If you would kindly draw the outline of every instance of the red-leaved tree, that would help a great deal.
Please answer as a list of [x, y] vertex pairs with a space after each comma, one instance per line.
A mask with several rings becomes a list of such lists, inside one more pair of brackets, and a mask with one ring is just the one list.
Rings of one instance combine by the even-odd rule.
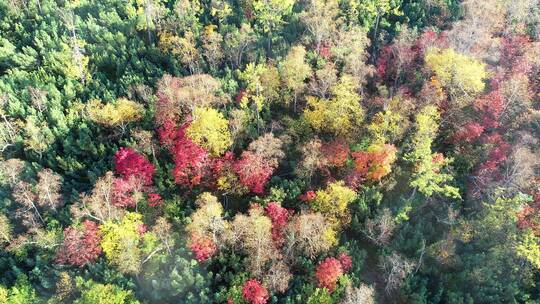
[[271, 133], [267, 133], [250, 143], [247, 150], [243, 152], [239, 160], [236, 161], [234, 165], [234, 170], [239, 177], [241, 183], [251, 191], [259, 194], [264, 192], [264, 188], [274, 171], [278, 167], [280, 162], [285, 156], [283, 149], [284, 142], [280, 138], [276, 137]]
[[159, 206], [163, 204], [162, 196], [156, 193], [149, 193], [147, 197], [149, 206], [151, 207], [155, 207]]
[[337, 258], [329, 257], [319, 264], [316, 269], [316, 277], [319, 287], [328, 289], [331, 292], [336, 288], [337, 282], [340, 276], [344, 273], [342, 264]]
[[463, 142], [472, 143], [482, 135], [484, 131], [484, 126], [476, 122], [468, 122], [455, 133], [452, 139], [456, 143]]
[[344, 272], [348, 272], [352, 267], [352, 259], [347, 253], [343, 252], [337, 256], [337, 258], [341, 264], [342, 268]]
[[264, 192], [264, 188], [273, 173], [274, 169], [271, 165], [267, 163], [263, 157], [250, 151], [243, 152], [241, 157], [234, 165], [234, 171], [238, 174], [241, 183], [247, 187], [254, 193], [260, 194]]
[[283, 229], [288, 223], [291, 212], [285, 208], [281, 207], [278, 203], [272, 202], [265, 207], [265, 211], [267, 215], [272, 221], [272, 238], [275, 244], [279, 245], [283, 243]]
[[135, 207], [143, 198], [145, 193], [151, 191], [153, 180], [152, 180], [155, 170], [155, 166], [148, 161], [146, 157], [129, 148], [123, 147], [114, 155], [115, 171], [120, 177], [114, 178], [112, 190], [112, 203], [119, 207]]
[[203, 177], [206, 174], [208, 158], [208, 153], [201, 147], [186, 136], [185, 131], [188, 125], [184, 125], [178, 130], [172, 152], [174, 158], [175, 166], [173, 170], [173, 175], [176, 183], [190, 187], [200, 184]]
[[508, 70], [511, 74], [528, 74], [532, 71], [532, 67], [526, 55], [527, 50], [531, 48], [532, 41], [528, 36], [524, 35], [515, 35], [513, 36], [507, 36], [502, 38], [501, 43], [501, 58], [499, 63]]
[[302, 194], [297, 198], [300, 200], [304, 202], [310, 202], [314, 200], [315, 200], [316, 196], [316, 192], [312, 190], [309, 190]]
[[144, 156], [129, 148], [122, 147], [114, 156], [115, 168], [116, 173], [120, 175], [125, 179], [128, 179], [133, 176], [139, 178], [143, 181], [145, 185], [152, 185], [152, 178], [155, 171], [154, 165], [149, 162]]
[[124, 178], [114, 178], [112, 190], [112, 202], [115, 206], [122, 207], [135, 207], [142, 198], [145, 188], [141, 179], [132, 176], [126, 179]]
[[368, 149], [368, 151], [360, 151], [352, 153], [355, 165], [355, 173], [369, 181], [378, 181], [391, 172], [391, 164], [395, 161], [397, 149], [393, 145], [385, 144], [381, 146]]
[[499, 166], [507, 160], [510, 149], [510, 144], [498, 133], [494, 133], [489, 136], [485, 136], [485, 144], [487, 144], [489, 148], [488, 158], [481, 164], [478, 170], [477, 175], [480, 177], [490, 177], [490, 179], [495, 178], [495, 179], [499, 178], [498, 174], [498, 170]]
[[324, 143], [321, 147], [321, 151], [328, 163], [330, 165], [334, 167], [342, 167], [346, 162], [348, 158], [350, 151], [349, 147], [345, 141], [339, 140], [335, 140], [333, 141]]
[[168, 121], [163, 122], [162, 126], [157, 130], [158, 134], [158, 137], [161, 144], [168, 149], [170, 149], [173, 147], [176, 140], [177, 134], [177, 128], [176, 124], [172, 121], [170, 120], [166, 120]]
[[64, 231], [64, 240], [57, 253], [56, 258], [56, 262], [60, 264], [67, 264], [82, 267], [91, 262], [95, 261], [101, 253], [99, 228], [96, 223], [88, 220], [84, 220], [82, 229], [78, 229], [71, 227], [66, 228]]
[[203, 236], [196, 234], [192, 234], [190, 237], [189, 246], [190, 250], [195, 254], [197, 261], [202, 262], [208, 259], [214, 255], [217, 251], [217, 247], [210, 237]]
[[265, 287], [258, 281], [254, 279], [250, 279], [244, 283], [242, 290], [243, 298], [251, 304], [266, 304], [269, 298], [269, 294]]
[[517, 214], [517, 224], [518, 228], [523, 230], [527, 229], [531, 229], [535, 231], [537, 231], [540, 223], [539, 221], [538, 210], [528, 205], [525, 205]]
[[481, 117], [481, 124], [485, 129], [490, 128], [499, 128], [499, 121], [500, 117], [503, 112], [505, 106], [503, 97], [500, 90], [495, 90], [475, 100], [474, 107]]

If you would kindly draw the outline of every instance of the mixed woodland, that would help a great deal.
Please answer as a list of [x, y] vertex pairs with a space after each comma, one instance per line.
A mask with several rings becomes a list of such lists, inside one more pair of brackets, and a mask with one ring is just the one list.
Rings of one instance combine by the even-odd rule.
[[217, 303], [235, 304], [484, 303], [540, 303], [540, 0], [1, 0], [0, 5], [0, 303], [76, 304]]

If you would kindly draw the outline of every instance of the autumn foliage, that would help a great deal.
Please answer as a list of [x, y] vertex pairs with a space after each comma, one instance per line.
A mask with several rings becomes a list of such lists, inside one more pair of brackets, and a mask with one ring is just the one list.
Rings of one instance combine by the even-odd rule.
[[242, 290], [242, 294], [245, 300], [252, 304], [266, 304], [269, 298], [268, 291], [264, 288], [258, 280], [250, 279], [244, 283]]
[[280, 244], [283, 242], [282, 238], [283, 230], [288, 223], [291, 212], [285, 208], [281, 207], [278, 203], [272, 202], [265, 207], [265, 211], [267, 215], [271, 219], [272, 223], [272, 236], [273, 240], [276, 244]]
[[350, 152], [349, 148], [345, 141], [339, 140], [324, 143], [321, 147], [321, 152], [325, 157], [329, 165], [336, 167], [342, 167], [346, 162], [348, 158]]
[[215, 243], [209, 237], [196, 234], [192, 234], [190, 237], [189, 247], [195, 256], [198, 262], [202, 262], [208, 259], [214, 255], [217, 251], [217, 247]]
[[64, 240], [57, 253], [56, 262], [60, 264], [68, 264], [81, 267], [96, 260], [101, 253], [100, 240], [101, 240], [98, 226], [95, 222], [84, 220], [82, 229], [71, 227], [66, 228], [64, 231]]
[[141, 180], [134, 177], [130, 177], [129, 179], [118, 178], [114, 178], [113, 183], [112, 196], [113, 200], [113, 204], [119, 207], [135, 207], [142, 198], [144, 187]]
[[300, 195], [298, 199], [302, 201], [307, 202], [313, 201], [316, 197], [316, 192], [312, 190], [308, 190], [308, 191]]
[[352, 153], [354, 160], [356, 173], [363, 177], [368, 181], [374, 182], [380, 180], [391, 172], [391, 166], [396, 159], [396, 148], [392, 145], [386, 144], [381, 146], [372, 146], [367, 149], [367, 151], [361, 151]]
[[222, 242], [228, 225], [223, 219], [223, 209], [216, 197], [207, 192], [200, 194], [197, 200], [198, 209], [192, 214], [190, 224], [186, 226], [186, 231], [189, 237], [188, 241], [188, 245], [198, 261], [201, 262], [206, 260], [213, 256], [218, 250], [218, 242]]
[[516, 214], [517, 218], [517, 227], [523, 230], [527, 229], [531, 229], [535, 231], [537, 231], [539, 226], [540, 222], [539, 223], [540, 218], [538, 218], [538, 210], [528, 205], [526, 205], [522, 207], [522, 209]]
[[485, 144], [487, 144], [489, 151], [486, 159], [480, 166], [477, 171], [479, 176], [483, 176], [497, 179], [499, 177], [498, 172], [499, 166], [507, 160], [509, 151], [511, 147], [507, 141], [498, 133], [494, 133], [490, 135], [485, 137]]
[[149, 162], [146, 158], [130, 148], [121, 147], [114, 157], [115, 167], [115, 171], [125, 179], [128, 179], [133, 176], [139, 178], [143, 181], [146, 186], [152, 184], [152, 178], [155, 171], [154, 165]]
[[[533, 199], [530, 203], [523, 206], [521, 208], [516, 214], [517, 220], [517, 228], [524, 230], [531, 229], [536, 235], [540, 235], [540, 191], [536, 189], [532, 191], [532, 195]], [[538, 188], [538, 181], [534, 181], [533, 185]]]
[[481, 136], [485, 129], [486, 128], [482, 125], [476, 122], [469, 122], [462, 127], [462, 128], [457, 131], [453, 138], [454, 142], [465, 142], [469, 143], [473, 142]]
[[188, 125], [185, 125], [177, 130], [175, 141], [172, 151], [175, 164], [173, 171], [173, 175], [176, 183], [190, 187], [200, 184], [205, 172], [208, 155], [206, 151], [186, 136], [185, 131]]
[[283, 141], [270, 133], [261, 136], [252, 142], [250, 144], [247, 150], [244, 151], [239, 159], [234, 163], [234, 171], [238, 174], [241, 184], [247, 187], [251, 192], [259, 194], [264, 193], [264, 187], [279, 164], [281, 160], [285, 155], [282, 150]]
[[242, 184], [249, 188], [253, 193], [264, 193], [264, 188], [273, 173], [274, 169], [271, 165], [267, 163], [263, 157], [254, 153], [249, 151], [245, 151], [240, 158], [234, 165], [234, 170], [238, 175]]
[[112, 179], [112, 203], [116, 206], [125, 208], [128, 207], [135, 207], [148, 193], [149, 203], [154, 206], [158, 206], [155, 192], [150, 194], [153, 182], [153, 177], [155, 170], [155, 166], [146, 159], [146, 157], [129, 148], [122, 147], [114, 156], [115, 168], [115, 172], [121, 177]]
[[504, 102], [504, 98], [499, 90], [495, 90], [477, 99], [474, 103], [474, 107], [476, 111], [480, 114], [482, 126], [486, 129], [491, 129], [499, 127], [499, 120], [505, 106]]
[[352, 259], [347, 253], [343, 252], [337, 256], [337, 257], [342, 267], [344, 272], [347, 272], [352, 268], [353, 264]]
[[341, 263], [338, 259], [331, 257], [327, 258], [318, 265], [316, 269], [316, 277], [319, 287], [328, 289], [331, 293], [336, 287], [339, 277], [344, 273], [343, 267]]
[[301, 304], [444, 303], [540, 303], [540, 121], [540, 0], [256, 0], [226, 1], [220, 0], [42, 1], [0, 0], [0, 209], [0, 303], [150, 304], [155, 303]]

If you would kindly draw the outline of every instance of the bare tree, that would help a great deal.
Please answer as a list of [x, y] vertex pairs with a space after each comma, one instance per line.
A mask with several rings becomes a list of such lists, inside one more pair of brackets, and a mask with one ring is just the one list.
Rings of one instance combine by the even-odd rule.
[[30, 99], [32, 104], [39, 112], [43, 112], [45, 109], [46, 97], [48, 92], [44, 90], [30, 86], [28, 88], [28, 92], [30, 96]]
[[232, 236], [231, 240], [234, 240], [233, 247], [240, 249], [247, 254], [246, 265], [247, 270], [255, 277], [262, 277], [265, 273], [267, 269], [265, 264], [279, 257], [279, 253], [276, 249], [272, 240], [272, 236], [271, 232], [272, 224], [269, 218], [263, 215], [263, 209], [255, 205], [249, 210], [249, 215], [241, 214], [237, 214], [231, 224], [231, 232]]
[[160, 246], [165, 248], [169, 254], [172, 254], [172, 248], [174, 245], [174, 239], [172, 235], [172, 226], [167, 220], [165, 217], [159, 217], [156, 221], [155, 225], [152, 228], [152, 232], [156, 234], [159, 238], [161, 241], [163, 246]]
[[347, 285], [344, 297], [340, 304], [375, 304], [375, 291], [373, 287], [362, 283], [360, 283], [359, 287], [353, 287], [352, 284]]
[[322, 146], [322, 141], [317, 138], [311, 140], [300, 148], [302, 154], [302, 158], [300, 162], [296, 168], [296, 173], [300, 176], [306, 178], [309, 182], [315, 173], [318, 169], [319, 170], [323, 169], [327, 167], [327, 161], [323, 154], [321, 150]]
[[3, 94], [5, 95], [0, 96], [0, 152], [4, 151], [9, 147], [14, 145], [16, 137], [20, 130], [16, 123], [6, 114], [4, 110], [7, 104], [8, 98], [7, 94]]
[[132, 147], [139, 152], [146, 154], [151, 154], [155, 160], [156, 156], [156, 152], [157, 146], [155, 139], [153, 137], [153, 132], [146, 130], [141, 129], [137, 128], [131, 131], [131, 136], [135, 139], [135, 143]]
[[365, 226], [364, 233], [368, 239], [369, 239], [375, 244], [379, 246], [383, 246], [387, 244], [390, 240], [396, 227], [391, 211], [387, 208], [384, 208], [382, 213], [374, 219], [367, 219]]
[[533, 151], [528, 147], [533, 147], [537, 146], [537, 140], [529, 134], [522, 134], [521, 137], [513, 147], [510, 156], [508, 164], [503, 173], [502, 186], [509, 189], [513, 189], [516, 191], [523, 191], [528, 188], [535, 175], [535, 170], [540, 166], [540, 158], [537, 151]]
[[272, 167], [277, 167], [280, 161], [285, 157], [285, 153], [282, 151], [283, 147], [283, 143], [281, 139], [277, 137], [275, 137], [273, 133], [266, 133], [255, 140], [248, 145], [248, 150], [261, 157]]
[[12, 158], [4, 161], [0, 161], [0, 176], [3, 178], [0, 182], [8, 185], [14, 187], [20, 180], [20, 175], [24, 168], [25, 163], [21, 160], [16, 158]]
[[19, 205], [15, 213], [15, 217], [21, 220], [22, 224], [28, 228], [41, 227], [45, 225], [45, 221], [37, 204], [37, 197], [33, 187], [30, 183], [23, 181], [19, 181], [13, 189], [12, 195], [14, 199]]
[[71, 209], [72, 214], [77, 218], [88, 217], [102, 223], [109, 220], [120, 220], [124, 213], [122, 209], [113, 204], [113, 189], [114, 177], [113, 173], [109, 171], [103, 177], [99, 178], [91, 192], [91, 193], [82, 195], [80, 201], [72, 206]]
[[21, 179], [21, 174], [24, 168], [24, 162], [18, 159], [10, 159], [6, 161], [0, 161], [0, 175], [4, 179], [0, 181], [11, 188], [11, 195], [15, 203], [16, 210], [5, 214], [0, 214], [0, 244], [7, 242], [6, 250], [10, 251], [19, 249], [25, 246], [33, 244], [42, 248], [51, 249], [59, 244], [60, 233], [50, 233], [44, 229], [46, 222], [43, 215], [45, 211], [50, 210], [55, 211], [61, 202], [59, 191], [60, 189], [60, 177], [49, 169], [45, 169], [38, 173], [38, 183], [34, 184]]
[[379, 265], [381, 269], [385, 284], [385, 290], [387, 294], [391, 294], [395, 291], [399, 289], [405, 279], [413, 270], [415, 266], [415, 263], [406, 259], [399, 254], [395, 252], [388, 256], [382, 257]]
[[5, 243], [9, 243], [13, 237], [11, 224], [10, 223], [8, 218], [4, 214], [0, 214], [0, 245], [4, 244]]
[[284, 234], [285, 242], [284, 240], [283, 250], [285, 257], [290, 261], [294, 261], [295, 257], [303, 255], [313, 259], [317, 254], [329, 250], [332, 246], [332, 241], [328, 239], [328, 234], [332, 232], [330, 226], [325, 220], [323, 216], [319, 213], [303, 213], [293, 217], [286, 228]]
[[237, 31], [228, 32], [224, 38], [226, 50], [225, 55], [231, 63], [233, 68], [237, 68], [241, 66], [243, 59], [244, 54], [256, 40], [256, 36], [255, 33], [249, 24], [244, 23]]
[[339, 10], [338, 5], [338, 1], [332, 0], [328, 1], [314, 0], [310, 0], [305, 11], [300, 14], [300, 18], [305, 25], [308, 31], [311, 35], [311, 40], [313, 40], [316, 49], [319, 50], [324, 43], [331, 39], [332, 35], [336, 33], [336, 27], [342, 22], [338, 16]]
[[269, 268], [263, 278], [263, 284], [268, 287], [272, 291], [282, 293], [286, 291], [289, 286], [289, 282], [292, 277], [291, 271], [285, 262], [280, 259], [271, 261]]
[[39, 180], [36, 186], [36, 193], [39, 205], [55, 210], [63, 204], [60, 191], [62, 183], [61, 182], [61, 176], [55, 173], [49, 169], [44, 169], [38, 173], [38, 178]]
[[462, 3], [465, 12], [463, 19], [455, 23], [452, 30], [448, 32], [448, 40], [453, 49], [460, 53], [468, 55], [476, 58], [489, 60], [495, 62], [498, 56], [497, 49], [498, 40], [494, 35], [504, 28], [505, 22], [505, 18], [502, 5], [498, 5], [498, 0], [467, 0]]
[[73, 66], [77, 71], [77, 76], [81, 78], [82, 82], [84, 83], [86, 79], [86, 75], [85, 70], [87, 63], [84, 55], [84, 51], [81, 46], [79, 39], [77, 35], [77, 23], [76, 16], [72, 9], [63, 9], [59, 11], [60, 17], [63, 21], [70, 34], [70, 42], [72, 49]]
[[337, 75], [337, 70], [335, 66], [332, 62], [328, 62], [325, 66], [317, 70], [316, 70], [309, 83], [308, 86], [311, 93], [321, 98], [329, 98], [330, 88], [336, 84], [338, 80]]

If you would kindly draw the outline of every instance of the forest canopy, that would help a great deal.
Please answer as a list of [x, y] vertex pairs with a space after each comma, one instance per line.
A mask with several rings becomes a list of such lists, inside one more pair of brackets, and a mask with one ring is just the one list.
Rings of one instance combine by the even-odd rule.
[[0, 303], [86, 304], [215, 303], [233, 304], [474, 303], [536, 303], [540, 301], [540, 0], [204, 0], [0, 0]]

